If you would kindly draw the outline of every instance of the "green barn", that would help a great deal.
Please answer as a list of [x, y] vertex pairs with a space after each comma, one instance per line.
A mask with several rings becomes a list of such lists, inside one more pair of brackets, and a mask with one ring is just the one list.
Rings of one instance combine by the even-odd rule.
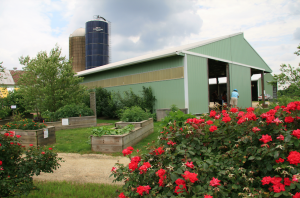
[[[193, 114], [197, 114], [209, 112], [209, 104], [213, 89], [217, 89], [218, 93], [225, 91], [231, 93], [233, 89], [238, 89], [240, 97], [238, 103], [238, 107], [243, 108], [252, 106], [251, 80], [251, 76], [255, 74], [261, 74], [263, 83], [264, 73], [272, 73], [271, 69], [244, 37], [243, 32], [229, 35], [184, 45], [121, 61], [102, 66], [79, 72], [75, 75], [84, 77], [83, 85], [87, 86], [89, 89], [101, 86], [111, 91], [117, 91], [122, 92], [130, 89], [139, 94], [143, 86], [147, 87], [151, 86], [154, 94], [157, 99], [155, 109], [168, 108], [174, 103], [179, 108], [187, 108], [189, 113]], [[219, 78], [226, 78], [225, 87], [221, 89], [219, 85], [215, 88], [209, 85], [209, 79], [217, 79], [217, 83]], [[226, 94], [229, 101], [230, 99], [230, 94]]]

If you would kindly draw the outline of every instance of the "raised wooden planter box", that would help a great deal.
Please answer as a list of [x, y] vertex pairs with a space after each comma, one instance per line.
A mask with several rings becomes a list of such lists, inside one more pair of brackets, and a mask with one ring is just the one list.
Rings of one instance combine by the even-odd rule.
[[[48, 136], [46, 139], [44, 136], [44, 129], [32, 130], [25, 130], [13, 129], [9, 131], [15, 131], [15, 135], [21, 135], [20, 139], [23, 146], [29, 147], [29, 144], [33, 144], [33, 146], [42, 146], [56, 143], [55, 128], [56, 127], [50, 126], [47, 127], [48, 131]], [[1, 134], [7, 133], [7, 131], [0, 131], [0, 135]]]
[[[62, 118], [61, 121], [53, 122], [47, 122], [43, 123], [46, 124], [48, 126], [55, 126], [56, 130], [69, 129], [79, 128], [83, 128], [97, 126], [97, 121], [96, 116], [85, 116], [83, 117], [76, 117]], [[68, 125], [63, 125], [63, 122], [66, 118], [68, 121]]]
[[130, 124], [134, 124], [136, 128], [131, 132], [129, 134], [119, 135], [104, 135], [100, 137], [97, 137], [91, 136], [91, 140], [92, 150], [93, 151], [108, 153], [117, 152], [121, 152], [126, 148], [129, 146], [133, 146], [134, 145], [146, 137], [150, 134], [153, 133], [153, 120], [151, 117], [151, 119], [140, 122], [119, 122], [115, 123], [115, 126], [119, 126], [123, 127]]

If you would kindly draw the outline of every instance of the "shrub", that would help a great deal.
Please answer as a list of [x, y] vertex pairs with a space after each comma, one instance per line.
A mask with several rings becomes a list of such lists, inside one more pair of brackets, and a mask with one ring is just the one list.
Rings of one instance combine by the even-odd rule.
[[33, 120], [27, 119], [22, 119], [24, 120], [15, 121], [6, 123], [5, 125], [0, 126], [0, 130], [10, 130], [14, 129], [29, 130], [35, 130], [44, 128], [48, 127], [45, 124], [41, 123], [34, 122]]
[[220, 112], [213, 111], [199, 118], [188, 119], [181, 129], [174, 122], [163, 129], [156, 145], [148, 145], [149, 153], [132, 157], [131, 155], [133, 148], [127, 148], [123, 153], [132, 160], [127, 167], [119, 163], [111, 170], [116, 181], [126, 181], [120, 197], [139, 197], [139, 195], [146, 195], [154, 197], [239, 197], [300, 197], [300, 191], [300, 155], [299, 150], [300, 140], [300, 101], [290, 103], [284, 107], [277, 106], [266, 113], [260, 115], [255, 113], [253, 108], [247, 108], [247, 112], [242, 112], [233, 107], [228, 111], [224, 110]]
[[26, 149], [19, 143], [18, 138], [19, 136], [15, 137], [12, 133], [7, 133], [4, 135], [0, 135], [0, 193], [1, 197], [14, 196], [27, 195], [30, 191], [34, 189], [32, 175], [38, 175], [42, 172], [50, 173], [61, 165], [58, 163], [62, 158], [58, 158], [56, 153], [53, 153], [51, 148], [47, 149], [42, 148], [38, 147], [36, 148], [32, 146]]
[[144, 111], [141, 107], [135, 106], [133, 106], [133, 107], [125, 109], [121, 114], [121, 121], [126, 122], [139, 122], [145, 120], [146, 120], [151, 117], [152, 117], [150, 113]]
[[71, 104], [62, 107], [55, 112], [51, 112], [47, 111], [42, 115], [48, 117], [47, 121], [56, 121], [62, 118], [75, 117], [85, 116], [89, 116], [94, 115], [94, 112], [88, 107], [83, 104]]
[[179, 110], [177, 111], [173, 111], [171, 110], [166, 117], [161, 120], [161, 122], [160, 126], [165, 127], [166, 127], [171, 124], [173, 125], [175, 122], [177, 127], [182, 127], [188, 118], [197, 118], [194, 115], [190, 114], [186, 114]]

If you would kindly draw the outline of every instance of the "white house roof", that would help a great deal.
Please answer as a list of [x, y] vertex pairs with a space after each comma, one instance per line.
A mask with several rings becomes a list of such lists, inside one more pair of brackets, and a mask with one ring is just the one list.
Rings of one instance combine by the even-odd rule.
[[0, 84], [3, 85], [15, 85], [15, 83], [11, 74], [10, 71], [5, 69], [4, 72], [0, 72], [0, 79], [1, 77], [0, 82]]
[[152, 60], [165, 57], [172, 56], [177, 54], [181, 51], [192, 49], [198, 47], [211, 43], [231, 37], [241, 34], [243, 34], [243, 32], [239, 32], [239, 33], [232, 34], [224, 36], [206, 40], [193, 43], [180, 46], [171, 48], [169, 49], [162, 50], [144, 55], [120, 61], [102, 66], [97, 67], [82, 71], [77, 73], [76, 76], [84, 76], [89, 74], [96, 73], [102, 71], [113, 69], [125, 66], [132, 64], [135, 64]]

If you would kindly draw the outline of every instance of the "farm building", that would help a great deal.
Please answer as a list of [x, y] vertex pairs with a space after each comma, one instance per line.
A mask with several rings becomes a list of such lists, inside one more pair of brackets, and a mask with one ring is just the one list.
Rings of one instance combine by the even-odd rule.
[[[89, 89], [101, 86], [111, 91], [117, 91], [121, 92], [132, 89], [134, 92], [138, 93], [142, 90], [142, 86], [151, 87], [157, 100], [155, 105], [155, 109], [168, 108], [174, 103], [179, 108], [187, 108], [189, 113], [196, 114], [204, 113], [209, 111], [209, 104], [214, 88], [219, 93], [226, 91], [231, 94], [233, 89], [238, 89], [240, 96], [237, 106], [243, 108], [251, 106], [252, 99], [251, 86], [251, 76], [255, 74], [260, 74], [264, 78], [264, 73], [272, 73], [271, 69], [247, 41], [244, 37], [243, 32], [229, 35], [176, 47], [129, 59], [82, 71], [75, 74], [84, 78], [83, 85], [87, 86]], [[225, 87], [219, 87], [218, 78], [226, 78], [226, 82]], [[218, 86], [210, 86], [209, 79], [216, 79]], [[231, 95], [227, 94], [228, 101]]]
[[[265, 73], [267, 74], [264, 74], [264, 90], [265, 90], [264, 94], [268, 94], [269, 95], [273, 98], [277, 98], [277, 86], [272, 86], [274, 85], [269, 84], [269, 82], [273, 82], [274, 81], [274, 77], [269, 73]], [[251, 86], [252, 84], [252, 101], [258, 101], [258, 96], [262, 95], [262, 84], [261, 77], [257, 78], [259, 79], [252, 79]]]

